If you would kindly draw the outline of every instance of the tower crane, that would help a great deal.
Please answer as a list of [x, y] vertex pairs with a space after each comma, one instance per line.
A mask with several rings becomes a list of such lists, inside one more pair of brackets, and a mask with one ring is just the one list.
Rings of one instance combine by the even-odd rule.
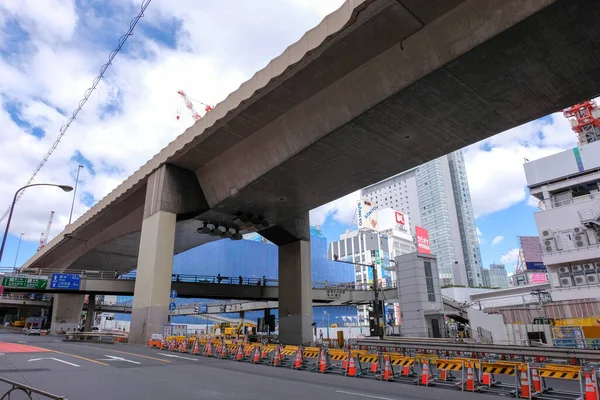
[[577, 134], [580, 146], [581, 145], [600, 140], [600, 110], [594, 100], [587, 100], [585, 102], [571, 106], [563, 111], [564, 116], [571, 122], [572, 130]]
[[[183, 99], [186, 106], [190, 111], [192, 115], [192, 118], [196, 121], [202, 118], [199, 113], [195, 110], [194, 106], [191, 100], [183, 90], [176, 91]], [[207, 104], [200, 102], [199, 103], [205, 106], [205, 112], [210, 112], [213, 108], [213, 107]], [[179, 120], [181, 116], [177, 115], [177, 119]]]
[[42, 249], [47, 243], [53, 219], [55, 212], [51, 211], [50, 215], [46, 229], [46, 231], [41, 233], [40, 242], [40, 246], [38, 249], [38, 251]]

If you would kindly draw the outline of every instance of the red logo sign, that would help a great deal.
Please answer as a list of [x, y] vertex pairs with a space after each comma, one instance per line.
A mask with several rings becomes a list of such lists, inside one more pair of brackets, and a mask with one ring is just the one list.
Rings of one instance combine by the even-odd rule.
[[431, 254], [429, 237], [428, 235], [428, 231], [422, 227], [416, 226], [415, 228], [417, 247], [418, 252], [426, 254]]
[[406, 224], [405, 223], [405, 218], [404, 214], [401, 213], [397, 211], [396, 210], [395, 215], [396, 223], [402, 225]]

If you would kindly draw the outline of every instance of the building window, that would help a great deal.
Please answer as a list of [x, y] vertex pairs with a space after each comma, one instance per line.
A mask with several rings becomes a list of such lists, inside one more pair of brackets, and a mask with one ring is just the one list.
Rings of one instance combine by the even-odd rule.
[[428, 296], [428, 300], [432, 302], [436, 302], [435, 296], [434, 285], [431, 266], [431, 262], [429, 261], [424, 261], [425, 277]]

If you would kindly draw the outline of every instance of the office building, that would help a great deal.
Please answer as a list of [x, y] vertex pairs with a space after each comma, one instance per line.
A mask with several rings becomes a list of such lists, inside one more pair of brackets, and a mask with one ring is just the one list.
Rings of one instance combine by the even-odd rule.
[[[340, 240], [331, 242], [328, 251], [330, 260], [336, 258], [342, 261], [354, 263], [355, 283], [357, 287], [367, 288], [373, 284], [373, 274], [370, 265], [374, 264], [376, 267], [379, 284], [383, 286], [394, 285], [397, 280], [395, 269], [389, 269], [390, 261], [401, 255], [416, 252], [416, 247], [410, 229], [410, 220], [406, 215], [391, 208], [377, 209], [376, 224], [376, 230], [366, 229], [354, 231], [348, 231], [340, 236]], [[400, 323], [400, 309], [398, 303], [388, 303], [387, 323], [393, 325]], [[364, 325], [368, 325], [368, 310], [366, 306], [358, 306], [358, 323]], [[360, 219], [360, 210], [358, 218]]]
[[596, 141], [534, 161], [525, 163], [524, 167], [530, 194], [538, 200], [541, 211], [534, 213], [535, 220], [541, 242], [543, 264], [547, 272], [551, 288], [551, 296], [553, 301], [600, 297], [600, 141]]
[[428, 230], [432, 254], [436, 255], [438, 272], [443, 286], [452, 285], [462, 285], [476, 287], [484, 285], [481, 273], [481, 257], [463, 156], [461, 152], [457, 151], [365, 188], [361, 192], [361, 198], [370, 202], [380, 208], [390, 207], [401, 210], [409, 216], [414, 226], [421, 226]]
[[504, 264], [497, 264], [493, 263], [495, 264], [491, 264], [489, 269], [482, 268], [483, 286], [487, 287], [496, 288], [507, 288], [510, 286], [508, 277], [506, 269]]

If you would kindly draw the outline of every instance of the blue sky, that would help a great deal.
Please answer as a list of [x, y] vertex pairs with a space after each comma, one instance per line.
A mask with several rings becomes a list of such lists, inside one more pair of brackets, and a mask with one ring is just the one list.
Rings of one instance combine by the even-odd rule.
[[[83, 164], [74, 209], [74, 218], [78, 217], [193, 123], [176, 91], [183, 89], [192, 97], [209, 104], [216, 104], [341, 4], [343, 0], [258, 0], [235, 3], [235, 7], [214, 2], [153, 0], [133, 35], [108, 70], [105, 77], [35, 181], [73, 185], [79, 164]], [[25, 183], [78, 103], [139, 8], [139, 0], [76, 1], [72, 0], [21, 1], [0, 1], [0, 141], [0, 213], [6, 208], [16, 189]], [[535, 159], [574, 146], [575, 138], [562, 114], [554, 114], [473, 145], [464, 151], [477, 224], [482, 234], [482, 253], [485, 265], [499, 260], [515, 246], [516, 235], [534, 234], [533, 207], [529, 206], [522, 166], [523, 158]], [[25, 232], [17, 267], [37, 250], [40, 233], [44, 231], [51, 211], [56, 211], [50, 237], [63, 230], [68, 220], [73, 195], [49, 188], [36, 188], [27, 192], [17, 205], [2, 266], [12, 266], [20, 232]], [[350, 223], [357, 197], [355, 193], [315, 210], [312, 215], [330, 240], [337, 239]], [[491, 244], [496, 235], [504, 238], [499, 244]], [[182, 112], [179, 120], [175, 119], [178, 108]]]

